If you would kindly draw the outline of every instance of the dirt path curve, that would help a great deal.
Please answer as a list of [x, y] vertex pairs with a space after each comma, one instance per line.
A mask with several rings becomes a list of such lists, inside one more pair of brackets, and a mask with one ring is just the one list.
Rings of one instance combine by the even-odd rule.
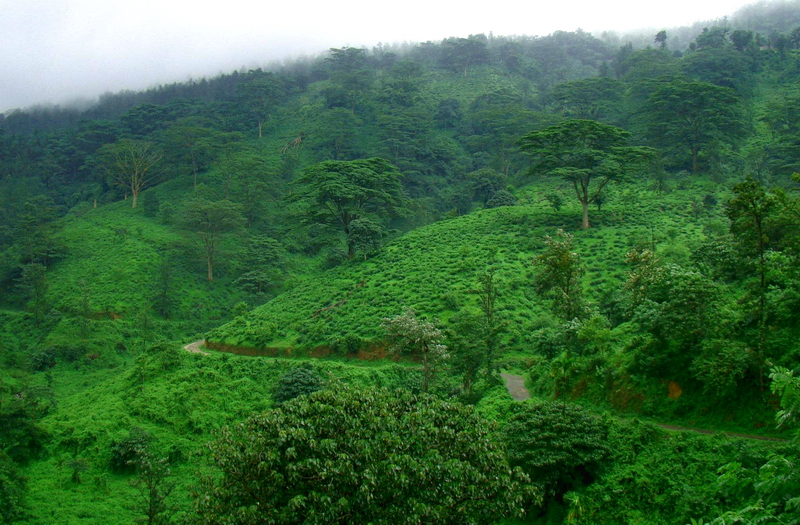
[[204, 344], [205, 340], [199, 340], [184, 346], [185, 350], [192, 353], [196, 353], [204, 355], [210, 355], [199, 348]]
[[530, 398], [530, 394], [524, 385], [524, 378], [517, 375], [505, 373], [500, 373], [505, 382], [507, 390], [514, 400], [519, 401], [523, 401]]
[[[524, 385], [524, 379], [522, 376], [506, 373], [500, 373], [505, 382], [508, 391], [512, 398], [517, 401], [523, 401], [530, 398], [530, 394]], [[675, 431], [690, 431], [703, 434], [713, 434], [720, 431], [707, 429], [703, 429], [655, 423], [658, 426], [666, 430]], [[788, 441], [785, 439], [747, 434], [743, 434], [723, 431], [723, 433], [729, 436], [747, 439], [777, 442], [783, 442]]]

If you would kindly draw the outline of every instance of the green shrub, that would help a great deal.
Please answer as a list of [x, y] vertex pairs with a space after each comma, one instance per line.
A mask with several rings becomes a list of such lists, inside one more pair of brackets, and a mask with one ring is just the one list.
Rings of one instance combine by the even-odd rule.
[[143, 429], [133, 426], [130, 431], [128, 437], [118, 440], [112, 441], [110, 449], [111, 454], [110, 463], [110, 467], [113, 472], [124, 473], [135, 470], [135, 464], [138, 457], [141, 453], [147, 450], [152, 440], [151, 435]]
[[280, 404], [303, 395], [307, 395], [322, 389], [324, 385], [324, 381], [317, 371], [310, 367], [299, 367], [283, 375], [279, 380], [273, 398], [275, 402]]
[[543, 488], [546, 493], [560, 497], [571, 489], [591, 483], [597, 475], [599, 468], [610, 452], [606, 442], [608, 427], [603, 421], [576, 405], [554, 401], [514, 406], [515, 412], [504, 429], [503, 435], [507, 446], [507, 455], [511, 465], [520, 467], [530, 476], [533, 483]]

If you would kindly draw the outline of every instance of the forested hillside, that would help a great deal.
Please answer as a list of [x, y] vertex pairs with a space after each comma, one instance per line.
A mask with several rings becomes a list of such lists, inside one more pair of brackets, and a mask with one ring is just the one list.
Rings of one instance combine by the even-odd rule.
[[[8, 523], [250, 523], [351, 522], [420, 523], [798, 523], [795, 422], [800, 383], [795, 376], [800, 346], [800, 3], [750, 5], [729, 19], [635, 37], [560, 31], [544, 37], [473, 35], [417, 44], [331, 49], [320, 56], [137, 92], [107, 94], [89, 108], [28, 108], [0, 116], [0, 517]], [[533, 398], [512, 402], [500, 373], [522, 376]], [[707, 429], [716, 435], [663, 429], [664, 425]]]

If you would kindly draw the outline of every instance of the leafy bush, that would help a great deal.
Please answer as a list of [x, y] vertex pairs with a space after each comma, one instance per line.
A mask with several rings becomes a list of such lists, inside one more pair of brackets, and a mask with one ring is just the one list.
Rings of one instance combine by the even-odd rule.
[[511, 465], [520, 467], [530, 476], [533, 483], [541, 487], [549, 494], [560, 496], [572, 489], [590, 483], [596, 476], [599, 468], [610, 452], [606, 442], [608, 427], [603, 421], [576, 405], [555, 401], [526, 405], [517, 405], [516, 412], [510, 419], [503, 432], [507, 447], [507, 455]]
[[317, 371], [309, 367], [300, 367], [286, 373], [279, 379], [277, 387], [273, 396], [274, 401], [280, 404], [295, 398], [313, 393], [322, 389], [324, 385], [324, 381]]
[[250, 418], [243, 424], [224, 428], [209, 451], [218, 473], [203, 477], [194, 505], [197, 523], [233, 522], [242, 524], [311, 522], [388, 523], [496, 523], [499, 518], [519, 514], [521, 503], [528, 490], [523, 487], [524, 476], [510, 469], [499, 446], [491, 440], [488, 424], [469, 407], [403, 391], [375, 390], [360, 391], [343, 388], [336, 391], [324, 391], [285, 404], [280, 408]]
[[512, 206], [516, 205], [516, 199], [510, 192], [501, 189], [496, 192], [492, 197], [492, 198], [487, 201], [486, 206], [488, 208], [495, 208], [505, 206]]
[[46, 348], [44, 349], [33, 351], [30, 357], [30, 366], [33, 371], [44, 371], [55, 366], [56, 362], [56, 354], [53, 348]]
[[130, 472], [135, 469], [135, 464], [139, 455], [147, 450], [153, 438], [143, 429], [133, 426], [130, 431], [128, 437], [118, 440], [112, 441], [111, 446], [111, 451], [110, 466], [111, 470], [120, 473]]
[[25, 481], [14, 462], [4, 453], [0, 450], [0, 517], [3, 523], [12, 523], [24, 517], [25, 511], [25, 503], [24, 499], [25, 491]]

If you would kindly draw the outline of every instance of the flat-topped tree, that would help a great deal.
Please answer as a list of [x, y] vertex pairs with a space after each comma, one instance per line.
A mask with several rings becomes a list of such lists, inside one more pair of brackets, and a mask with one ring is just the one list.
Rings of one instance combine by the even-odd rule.
[[401, 175], [395, 166], [380, 157], [350, 161], [325, 161], [309, 167], [295, 183], [297, 188], [290, 200], [304, 205], [305, 222], [311, 224], [323, 224], [339, 228], [345, 234], [349, 260], [354, 258], [356, 247], [356, 236], [352, 235], [351, 224], [358, 219], [368, 218], [378, 223], [384, 222], [388, 217], [402, 215], [408, 211], [407, 202], [401, 186]]
[[589, 228], [588, 207], [599, 198], [607, 184], [613, 180], [624, 180], [631, 170], [653, 160], [656, 154], [653, 148], [628, 146], [630, 133], [623, 129], [591, 120], [572, 119], [539, 131], [530, 132], [522, 137], [519, 142], [522, 150], [530, 154], [533, 162], [531, 172], [544, 175], [560, 177], [572, 185], [583, 209], [582, 228]]

